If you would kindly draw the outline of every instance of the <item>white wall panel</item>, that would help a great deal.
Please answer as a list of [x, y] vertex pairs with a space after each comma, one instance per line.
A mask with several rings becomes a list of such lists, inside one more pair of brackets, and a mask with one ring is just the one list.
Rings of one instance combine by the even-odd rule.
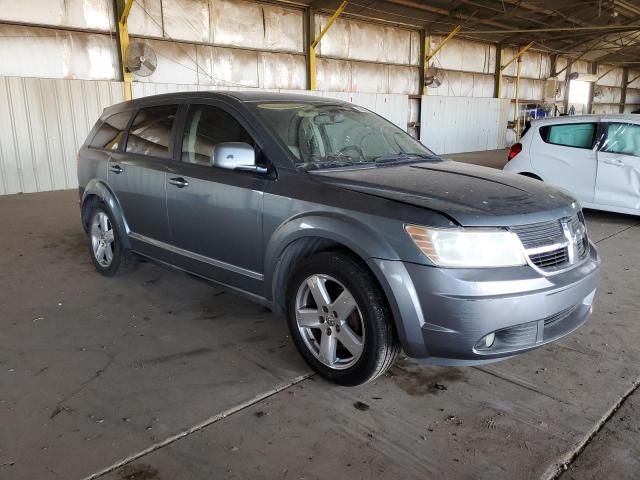
[[594, 95], [593, 102], [594, 104], [603, 103], [620, 103], [622, 90], [621, 88], [609, 87], [598, 85], [594, 87]]
[[494, 79], [493, 75], [478, 74], [443, 70], [439, 70], [436, 74], [441, 83], [438, 87], [430, 86], [427, 89], [427, 94], [435, 96], [485, 97], [492, 97], [494, 92]]
[[[419, 54], [416, 54], [416, 40], [419, 44], [419, 35], [409, 30], [379, 25], [353, 20], [340, 18], [332, 26], [325, 35], [317, 50], [319, 55], [327, 56], [335, 58], [376, 62], [382, 62], [392, 64], [419, 65]], [[331, 17], [322, 15], [315, 15], [316, 36], [326, 25]]]
[[0, 25], [0, 75], [97, 80], [115, 80], [118, 76], [118, 62], [116, 42], [112, 36], [105, 34], [93, 34], [14, 25]]
[[162, 38], [164, 34], [162, 26], [163, 22], [162, 13], [161, 0], [135, 0], [132, 6], [128, 20], [128, 28], [130, 35], [140, 35], [150, 37]]
[[[521, 78], [519, 86], [519, 100], [525, 100], [544, 101], [544, 80], [537, 80], [525, 78]], [[501, 98], [515, 99], [516, 78], [514, 77], [503, 76]]]
[[419, 69], [415, 67], [382, 64], [324, 58], [318, 58], [317, 69], [317, 80], [319, 89], [325, 91], [365, 92], [372, 93], [418, 94], [419, 74]]
[[634, 70], [630, 69], [628, 73], [628, 81], [634, 80], [632, 82], [628, 84], [628, 88], [640, 89], [640, 70]]
[[[494, 45], [476, 42], [472, 42], [456, 39], [452, 39], [446, 43], [431, 61], [430, 66], [450, 70], [481, 73], [493, 73], [495, 70], [495, 59], [496, 49]], [[439, 36], [432, 36], [430, 40], [430, 46], [432, 52], [445, 39]]]
[[[520, 67], [522, 78], [541, 79], [547, 79], [550, 75], [550, 69], [551, 63], [549, 54], [538, 52], [527, 51], [522, 55], [522, 59]], [[514, 57], [517, 53], [517, 49], [508, 47], [502, 49], [502, 64], [506, 63]], [[508, 76], [516, 76], [517, 70], [517, 61], [513, 61], [502, 73]]]
[[629, 104], [640, 104], [640, 89], [632, 88], [628, 88], [627, 90], [626, 99], [626, 103]]
[[163, 24], [165, 37], [170, 39], [191, 41], [198, 42], [209, 42], [210, 34], [209, 4], [208, 0], [166, 0], [162, 2]]
[[595, 114], [615, 114], [619, 113], [619, 106], [617, 105], [606, 104], [602, 105], [594, 104], [592, 107], [592, 113]]
[[129, 30], [131, 34], [172, 40], [196, 42], [221, 46], [230, 46], [275, 51], [284, 51], [302, 53], [304, 49], [303, 38], [303, 13], [301, 9], [289, 8], [243, 0], [162, 0], [136, 0], [133, 5], [129, 21]]
[[503, 148], [505, 144], [506, 124], [510, 102], [505, 99], [432, 96], [422, 96], [421, 132], [421, 142], [438, 154], [445, 154]]
[[211, 43], [219, 45], [229, 45], [270, 50], [285, 50], [295, 52], [303, 52], [303, 15], [301, 10], [285, 8], [241, 0], [210, 0], [211, 16]]
[[601, 85], [613, 87], [621, 87], [622, 85], [623, 68], [619, 67], [615, 68], [611, 65], [600, 64], [597, 71], [598, 77], [602, 77], [597, 82], [598, 85]]
[[92, 29], [106, 31], [115, 31], [115, 19], [112, 0], [0, 0], [0, 21], [4, 21], [24, 23], [85, 29]]
[[76, 164], [76, 153], [89, 131], [105, 107], [123, 100], [122, 83], [102, 81], [83, 81], [10, 77], [0, 77], [0, 102], [5, 108], [0, 109], [0, 194], [45, 191], [77, 187]]
[[568, 60], [567, 58], [558, 56], [556, 60], [556, 72], [560, 72], [562, 69], [562, 72], [558, 74], [557, 75], [558, 80], [563, 81], [565, 80], [566, 76], [566, 71], [565, 67], [567, 66]]

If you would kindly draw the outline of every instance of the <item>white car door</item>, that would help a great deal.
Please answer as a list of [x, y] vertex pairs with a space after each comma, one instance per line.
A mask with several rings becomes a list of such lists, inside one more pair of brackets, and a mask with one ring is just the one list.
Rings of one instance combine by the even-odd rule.
[[573, 193], [582, 203], [593, 203], [597, 168], [597, 158], [594, 145], [597, 131], [597, 122], [582, 122], [578, 123], [563, 123], [543, 125], [539, 127], [539, 134], [534, 137], [530, 150], [533, 168], [541, 177], [547, 183], [561, 187]]
[[608, 122], [604, 121], [605, 138], [598, 154], [598, 170], [596, 184], [595, 202], [596, 204], [640, 210], [640, 124], [624, 123], [612, 121]]

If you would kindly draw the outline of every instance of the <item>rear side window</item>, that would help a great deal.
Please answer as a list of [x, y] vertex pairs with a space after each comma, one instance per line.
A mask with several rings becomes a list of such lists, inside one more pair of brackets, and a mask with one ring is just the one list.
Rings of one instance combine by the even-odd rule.
[[217, 107], [204, 105], [193, 105], [189, 107], [182, 147], [182, 162], [207, 166], [211, 166], [211, 154], [215, 145], [224, 142], [241, 142], [254, 144], [251, 137], [242, 126], [231, 114]]
[[640, 156], [640, 125], [617, 123], [606, 123], [606, 137], [601, 151], [636, 156]]
[[126, 152], [158, 157], [168, 158], [170, 155], [170, 146], [172, 135], [173, 124], [175, 120], [177, 111], [177, 105], [163, 105], [139, 109], [129, 130], [126, 148]]
[[102, 124], [94, 136], [89, 145], [92, 148], [99, 148], [111, 150], [117, 150], [122, 144], [124, 138], [124, 134], [128, 123], [131, 117], [131, 112], [121, 112], [108, 117]]
[[592, 149], [597, 127], [597, 123], [575, 123], [571, 124], [548, 125], [540, 127], [539, 131], [542, 138], [546, 143], [577, 148]]

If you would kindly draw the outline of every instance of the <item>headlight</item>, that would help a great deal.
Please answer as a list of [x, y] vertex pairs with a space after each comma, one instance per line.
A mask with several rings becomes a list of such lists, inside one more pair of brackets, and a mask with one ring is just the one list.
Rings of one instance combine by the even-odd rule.
[[439, 266], [469, 268], [498, 267], [505, 267], [526, 265], [526, 261], [520, 241], [516, 234], [505, 230], [473, 228], [465, 229], [435, 229], [406, 224], [405, 229], [416, 245], [433, 263]]

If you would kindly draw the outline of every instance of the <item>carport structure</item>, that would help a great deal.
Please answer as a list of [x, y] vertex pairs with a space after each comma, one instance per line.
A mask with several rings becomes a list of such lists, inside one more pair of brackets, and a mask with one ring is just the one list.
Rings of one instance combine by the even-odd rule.
[[[640, 5], [635, 1], [463, 0], [248, 1], [244, 0], [28, 0], [2, 3], [0, 10], [0, 307], [0, 478], [25, 479], [396, 478], [637, 478], [640, 473], [639, 421], [640, 345], [638, 282], [640, 223], [637, 217], [587, 211], [589, 234], [603, 256], [603, 275], [592, 320], [570, 337], [518, 358], [486, 366], [462, 368], [426, 366], [405, 358], [374, 383], [346, 390], [315, 377], [296, 353], [282, 318], [225, 290], [147, 262], [126, 278], [107, 279], [95, 274], [77, 212], [76, 150], [104, 107], [128, 98], [183, 90], [254, 89], [296, 91], [342, 99], [366, 106], [398, 125], [437, 151], [462, 161], [502, 168], [507, 155], [502, 148], [519, 133], [532, 111], [602, 113], [630, 112], [640, 109]], [[137, 75], [125, 65], [128, 44], [146, 44], [156, 55], [156, 66], [148, 76]], [[586, 82], [586, 97], [573, 97], [579, 82]]]

